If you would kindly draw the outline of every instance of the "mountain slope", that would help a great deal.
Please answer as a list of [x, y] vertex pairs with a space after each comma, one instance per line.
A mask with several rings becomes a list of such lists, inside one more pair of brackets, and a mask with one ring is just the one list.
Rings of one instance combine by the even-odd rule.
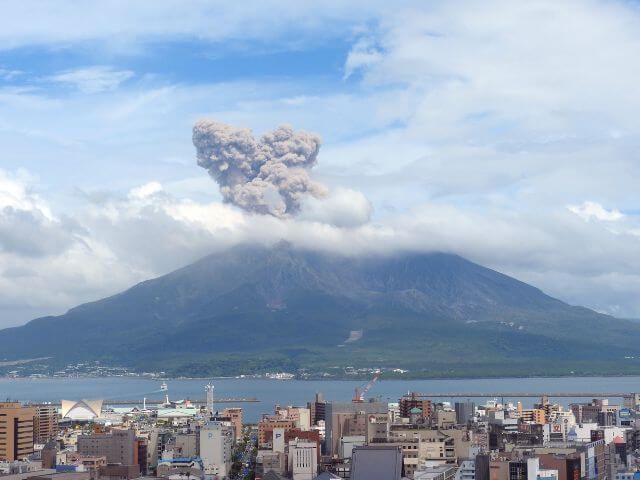
[[440, 253], [348, 258], [300, 250], [283, 243], [271, 248], [242, 246], [211, 256], [162, 277], [143, 282], [118, 295], [76, 307], [62, 316], [38, 318], [24, 326], [0, 331], [0, 350], [7, 359], [50, 356], [57, 362], [99, 360], [147, 369], [187, 374], [234, 373], [273, 368], [326, 370], [334, 364], [407, 368], [420, 375], [463, 375], [568, 373], [569, 369], [586, 373], [635, 371], [637, 364], [626, 362], [625, 357], [635, 356], [640, 338], [640, 324], [602, 315], [584, 308], [570, 306], [546, 295], [538, 289], [454, 255]]

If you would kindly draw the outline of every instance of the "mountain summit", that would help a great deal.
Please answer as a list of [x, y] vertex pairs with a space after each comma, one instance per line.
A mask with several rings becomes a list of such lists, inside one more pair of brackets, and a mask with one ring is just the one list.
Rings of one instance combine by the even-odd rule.
[[141, 369], [188, 375], [232, 374], [279, 369], [332, 373], [345, 366], [409, 369], [409, 373], [422, 376], [579, 374], [640, 371], [640, 363], [633, 361], [640, 339], [640, 325], [569, 305], [548, 296], [536, 288], [455, 255], [440, 253], [404, 253], [385, 256], [347, 257], [298, 249], [285, 242], [272, 247], [238, 246], [158, 278], [140, 283], [117, 295], [75, 307], [62, 316], [38, 318], [23, 326], [0, 331], [0, 350], [6, 359], [51, 357], [52, 362], [99, 361]]

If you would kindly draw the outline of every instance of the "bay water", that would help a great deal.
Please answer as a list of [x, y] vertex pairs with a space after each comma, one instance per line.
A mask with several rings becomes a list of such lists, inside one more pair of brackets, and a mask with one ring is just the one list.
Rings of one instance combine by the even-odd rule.
[[[0, 400], [10, 399], [26, 402], [58, 402], [63, 399], [75, 400], [86, 399], [103, 399], [105, 406], [116, 400], [141, 400], [145, 397], [150, 401], [162, 400], [166, 392], [171, 400], [186, 399], [200, 400], [206, 398], [204, 387], [208, 380], [198, 379], [167, 379], [168, 392], [160, 391], [161, 380], [138, 377], [110, 377], [84, 378], [62, 378], [20, 379], [0, 378]], [[640, 376], [621, 376], [617, 377], [570, 377], [462, 379], [399, 380], [382, 378], [373, 386], [367, 396], [386, 402], [396, 402], [405, 393], [413, 391], [425, 394], [471, 392], [483, 393], [514, 392], [548, 393], [552, 401], [566, 405], [575, 401], [589, 401], [591, 398], [553, 398], [554, 393], [596, 392], [600, 393], [615, 392], [625, 393], [640, 392]], [[219, 409], [229, 406], [243, 407], [245, 422], [256, 422], [263, 413], [271, 413], [275, 404], [301, 406], [314, 399], [315, 393], [321, 393], [327, 401], [350, 401], [354, 394], [354, 388], [367, 382], [360, 380], [280, 380], [245, 378], [224, 378], [211, 380], [215, 387], [215, 398], [258, 398], [258, 403], [219, 404]], [[505, 398], [504, 401], [521, 401], [526, 408], [537, 402], [536, 398]], [[434, 398], [433, 401], [455, 401], [461, 398]], [[471, 398], [477, 404], [482, 404], [490, 398]], [[611, 403], [622, 403], [622, 398], [610, 398]]]

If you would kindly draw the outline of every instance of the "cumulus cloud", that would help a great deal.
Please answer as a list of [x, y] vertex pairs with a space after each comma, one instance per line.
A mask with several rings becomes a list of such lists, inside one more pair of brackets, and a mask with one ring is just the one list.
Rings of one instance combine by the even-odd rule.
[[579, 205], [571, 205], [566, 208], [570, 211], [587, 221], [594, 220], [610, 222], [617, 221], [623, 218], [624, 216], [619, 210], [615, 209], [608, 210], [598, 203], [590, 201], [586, 201]]
[[0, 328], [29, 320], [32, 314], [58, 314], [77, 304], [106, 296], [128, 287], [137, 282], [165, 273], [239, 241], [244, 218], [239, 211], [218, 202], [200, 203], [177, 199], [166, 193], [157, 181], [133, 188], [124, 196], [113, 192], [102, 196], [100, 202], [86, 202], [70, 215], [56, 215], [42, 198], [32, 192], [35, 180], [26, 175], [8, 175], [0, 170], [0, 309], [3, 313]]
[[153, 181], [137, 187], [130, 190], [128, 196], [133, 199], [143, 199], [154, 195], [164, 191], [162, 186], [159, 182]]
[[73, 233], [74, 227], [71, 222], [61, 221], [54, 217], [45, 202], [36, 195], [29, 192], [26, 186], [32, 179], [25, 172], [12, 176], [0, 170], [0, 252], [14, 254], [25, 257], [41, 257], [62, 252], [68, 248], [74, 241]]
[[39, 210], [23, 210], [10, 207], [0, 208], [0, 251], [31, 257], [43, 257], [63, 252], [75, 241], [72, 231], [72, 225], [65, 224], [48, 218]]
[[298, 213], [303, 199], [307, 195], [319, 196], [325, 193], [325, 188], [311, 179], [310, 171], [316, 163], [320, 145], [320, 138], [316, 135], [304, 132], [296, 132], [289, 126], [285, 125], [265, 134], [257, 140], [249, 129], [235, 127], [209, 120], [200, 120], [193, 126], [193, 143], [196, 148], [198, 165], [206, 169], [214, 180], [219, 184], [224, 200], [238, 206], [246, 211], [283, 217]]
[[[197, 201], [174, 197], [160, 182], [150, 182], [133, 188], [123, 194], [104, 196], [101, 202], [87, 202], [74, 212], [72, 219], [58, 216], [45, 217], [35, 205], [47, 206], [31, 192], [28, 181], [4, 181], [5, 196], [25, 208], [7, 207], [0, 211], [0, 242], [4, 239], [0, 253], [0, 310], [9, 312], [16, 305], [29, 306], [40, 312], [59, 313], [79, 303], [113, 294], [138, 282], [176, 269], [210, 253], [223, 250], [239, 243], [273, 244], [285, 238], [298, 246], [345, 255], [382, 254], [397, 251], [445, 251], [459, 254], [542, 287], [549, 293], [605, 311], [627, 316], [640, 311], [640, 305], [629, 286], [640, 284], [640, 241], [630, 232], [635, 223], [620, 226], [621, 233], [613, 233], [600, 222], [586, 222], [563, 207], [551, 215], [515, 214], [506, 208], [471, 212], [464, 208], [434, 203], [417, 206], [381, 221], [371, 218], [371, 205], [361, 193], [352, 190], [335, 188], [324, 198], [309, 198], [304, 201], [299, 216], [282, 218], [271, 215], [255, 215], [216, 201]], [[29, 320], [29, 317], [4, 318], [5, 325]], [[589, 302], [582, 301], [586, 292], [592, 297]], [[608, 288], [608, 294], [597, 293]]]
[[335, 188], [324, 197], [320, 198], [309, 197], [304, 201], [301, 212], [299, 216], [300, 220], [314, 221], [331, 225], [338, 227], [345, 227], [349, 228], [364, 225], [370, 221], [373, 209], [371, 203], [362, 192], [355, 191], [350, 189], [340, 188]]

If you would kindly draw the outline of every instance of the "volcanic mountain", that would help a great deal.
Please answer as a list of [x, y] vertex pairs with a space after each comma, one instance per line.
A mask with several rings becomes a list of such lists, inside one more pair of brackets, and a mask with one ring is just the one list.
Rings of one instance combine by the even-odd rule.
[[240, 246], [208, 257], [161, 277], [138, 284], [120, 294], [73, 308], [62, 316], [37, 318], [24, 326], [0, 330], [0, 357], [8, 359], [50, 357], [52, 362], [95, 361], [134, 368], [188, 375], [236, 374], [281, 369], [334, 373], [344, 366], [406, 369], [415, 376], [464, 376], [623, 373], [640, 372], [640, 337], [640, 324], [607, 316], [582, 307], [571, 306], [544, 294], [541, 290], [455, 255], [440, 253], [399, 253], [390, 255], [349, 257], [303, 250], [283, 242], [273, 247]]

